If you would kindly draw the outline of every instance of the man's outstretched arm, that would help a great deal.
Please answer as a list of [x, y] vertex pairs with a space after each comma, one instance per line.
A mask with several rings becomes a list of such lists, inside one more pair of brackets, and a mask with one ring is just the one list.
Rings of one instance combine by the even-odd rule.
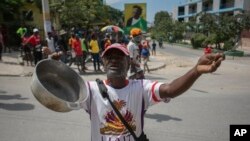
[[219, 67], [221, 63], [225, 58], [223, 54], [218, 54], [220, 53], [216, 54], [211, 54], [203, 55], [199, 60], [196, 66], [192, 68], [192, 69], [182, 76], [176, 79], [172, 82], [169, 84], [162, 84], [159, 91], [161, 99], [162, 98], [173, 98], [180, 95], [190, 88], [193, 84], [202, 74], [206, 73], [210, 73], [216, 71], [218, 67]]

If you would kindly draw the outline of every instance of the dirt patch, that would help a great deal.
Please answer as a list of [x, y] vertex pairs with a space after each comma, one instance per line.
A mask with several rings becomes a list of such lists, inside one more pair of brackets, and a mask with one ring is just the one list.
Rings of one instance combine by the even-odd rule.
[[191, 58], [181, 57], [175, 56], [171, 54], [167, 54], [166, 56], [165, 54], [165, 59], [166, 67], [168, 68], [172, 67], [170, 68], [180, 68], [191, 67], [195, 64], [193, 60], [189, 59]]

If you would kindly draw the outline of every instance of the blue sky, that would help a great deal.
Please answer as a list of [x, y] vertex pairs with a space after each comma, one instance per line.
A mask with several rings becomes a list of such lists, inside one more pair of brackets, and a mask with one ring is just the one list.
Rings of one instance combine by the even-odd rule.
[[124, 4], [127, 3], [147, 3], [147, 19], [149, 22], [153, 22], [154, 20], [154, 16], [157, 12], [162, 11], [164, 11], [173, 12], [173, 8], [181, 3], [185, 2], [187, 0], [106, 0], [106, 4], [111, 6], [117, 9], [124, 10]]

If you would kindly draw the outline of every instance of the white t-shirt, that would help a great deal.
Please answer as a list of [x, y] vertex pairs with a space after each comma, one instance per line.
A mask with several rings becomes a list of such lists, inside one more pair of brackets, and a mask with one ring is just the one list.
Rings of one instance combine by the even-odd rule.
[[[115, 89], [106, 84], [105, 84], [108, 90], [109, 97], [113, 102], [124, 118], [130, 125], [133, 129], [135, 133], [138, 137], [142, 133], [143, 125], [143, 120], [144, 114], [148, 107], [157, 103], [163, 100], [159, 95], [159, 88], [162, 83], [154, 82], [147, 80], [128, 80], [128, 85], [121, 89]], [[98, 84], [94, 81], [92, 81], [87, 83], [90, 91], [90, 95], [83, 105], [84, 109], [90, 114], [91, 124], [91, 141], [116, 141], [118, 140], [123, 141], [134, 141], [134, 140], [130, 133], [122, 123], [116, 115], [113, 109], [109, 103], [107, 99], [104, 99], [99, 91]], [[166, 100], [170, 101], [170, 98]]]
[[52, 53], [55, 52], [54, 38], [50, 37], [52, 38], [48, 39], [50, 38], [46, 38], [47, 43], [48, 47]]
[[132, 24], [130, 25], [133, 25], [140, 21], [141, 18], [135, 19], [134, 17], [132, 20]]
[[[128, 52], [129, 50], [129, 55], [132, 60], [138, 64], [140, 64], [140, 59], [139, 48], [134, 42], [130, 41], [127, 46]], [[136, 72], [135, 73], [133, 69], [131, 72], [131, 65], [128, 72], [128, 77], [134, 75]], [[136, 67], [136, 71], [139, 72], [141, 70], [143, 70], [139, 67]]]
[[131, 58], [135, 61], [139, 63], [139, 56], [140, 58], [139, 53], [139, 48], [134, 42], [130, 41], [127, 46], [127, 50], [128, 48], [130, 58]]

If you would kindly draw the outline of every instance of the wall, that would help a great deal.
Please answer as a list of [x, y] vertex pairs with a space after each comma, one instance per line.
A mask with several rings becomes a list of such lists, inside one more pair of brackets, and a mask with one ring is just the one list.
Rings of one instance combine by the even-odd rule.
[[43, 23], [43, 16], [42, 11], [39, 11], [41, 10], [37, 7], [35, 3], [29, 4], [31, 3], [27, 3], [21, 8], [20, 9], [20, 13], [22, 13], [22, 11], [26, 11], [30, 9], [31, 10], [33, 11], [33, 21], [25, 21], [26, 24], [30, 25], [34, 25], [35, 27], [39, 29], [39, 32], [42, 38], [44, 37], [44, 32], [43, 28], [44, 30]]
[[244, 5], [243, 5], [245, 10], [250, 11], [250, 0], [244, 0]]

